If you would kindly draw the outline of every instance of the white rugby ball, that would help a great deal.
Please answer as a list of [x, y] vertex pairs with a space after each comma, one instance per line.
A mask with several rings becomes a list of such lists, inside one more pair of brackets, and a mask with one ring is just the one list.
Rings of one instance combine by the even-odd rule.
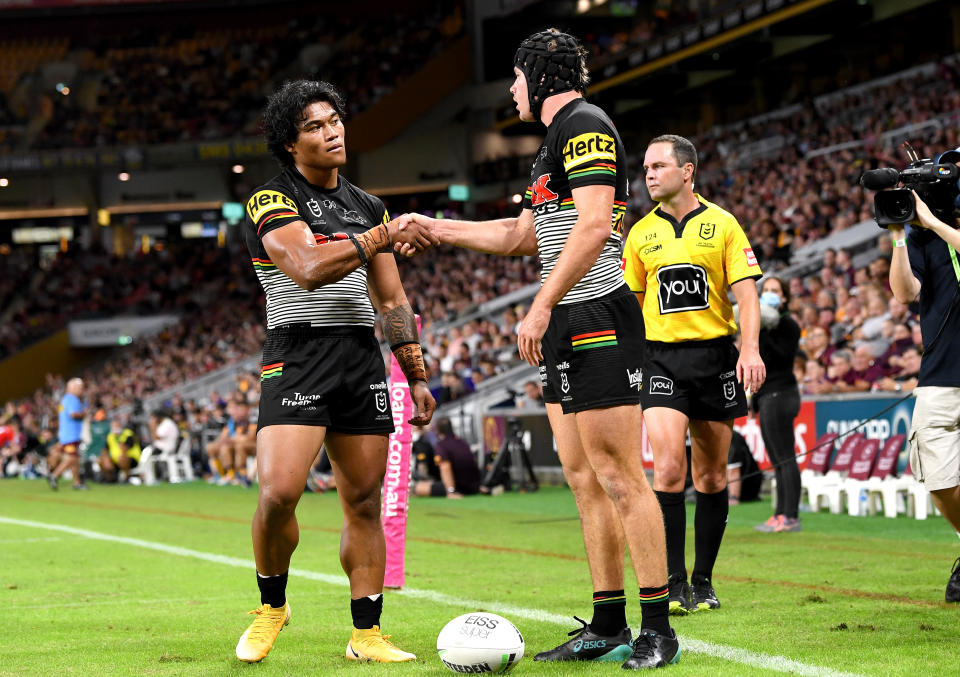
[[524, 641], [518, 629], [508, 620], [496, 614], [485, 612], [476, 612], [462, 615], [448, 622], [437, 637], [437, 649], [442, 662], [451, 670], [458, 673], [505, 673], [522, 659], [524, 651]]

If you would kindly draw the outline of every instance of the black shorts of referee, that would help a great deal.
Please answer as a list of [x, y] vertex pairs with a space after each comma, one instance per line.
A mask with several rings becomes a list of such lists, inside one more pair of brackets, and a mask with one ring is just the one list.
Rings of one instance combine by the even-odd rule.
[[736, 378], [736, 366], [739, 356], [731, 336], [707, 340], [671, 343], [647, 341], [643, 370], [643, 385], [641, 395], [641, 405], [644, 410], [655, 407], [664, 407], [680, 411], [692, 420], [725, 421], [747, 415], [746, 397], [742, 385]]
[[539, 366], [545, 403], [560, 403], [564, 414], [621, 405], [634, 405], [640, 401], [641, 370], [645, 343], [642, 310], [634, 294], [625, 285], [605, 296], [577, 303], [557, 305], [552, 312], [550, 322], [542, 342], [543, 360]]
[[261, 394], [257, 429], [279, 424], [324, 426], [330, 431], [351, 434], [377, 434], [394, 432], [384, 361], [372, 327], [348, 325], [314, 327], [304, 323], [284, 325], [267, 330], [261, 372]]

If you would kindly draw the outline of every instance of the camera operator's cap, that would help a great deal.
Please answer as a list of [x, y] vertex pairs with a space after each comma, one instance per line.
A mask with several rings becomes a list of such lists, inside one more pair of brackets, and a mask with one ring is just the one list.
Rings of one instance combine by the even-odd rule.
[[960, 148], [949, 150], [939, 155], [936, 160], [936, 164], [941, 164], [954, 163], [952, 164], [960, 163]]

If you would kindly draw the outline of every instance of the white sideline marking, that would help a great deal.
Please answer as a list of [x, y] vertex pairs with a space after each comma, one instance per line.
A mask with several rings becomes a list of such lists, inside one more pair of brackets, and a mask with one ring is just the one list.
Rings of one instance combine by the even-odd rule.
[[0, 539], [0, 544], [24, 543], [47, 542], [63, 541], [63, 539], [59, 537], [49, 537], [45, 538], [36, 538], [14, 539]]
[[18, 610], [23, 609], [44, 609], [78, 607], [105, 606], [117, 606], [153, 604], [189, 604], [198, 606], [202, 603], [237, 598], [234, 596], [214, 596], [216, 597], [193, 598], [182, 598], [144, 599], [122, 598], [107, 600], [91, 600], [84, 602], [47, 604], [37, 605], [6, 605], [6, 608]]
[[[803, 663], [783, 656], [752, 652], [744, 649], [707, 642], [680, 635], [683, 650], [707, 655], [738, 663], [775, 671], [813, 677], [861, 677], [856, 674]], [[95, 540], [114, 542], [224, 565], [248, 569], [256, 566], [249, 560], [204, 552], [133, 538], [119, 536], [66, 526], [0, 516], [0, 523], [62, 532]], [[483, 609], [525, 619], [565, 626], [570, 625], [570, 618], [542, 610], [461, 598], [429, 590], [407, 588], [394, 593], [408, 597], [426, 600], [449, 606]], [[325, 574], [291, 567], [289, 574], [339, 587], [349, 587], [347, 576]]]

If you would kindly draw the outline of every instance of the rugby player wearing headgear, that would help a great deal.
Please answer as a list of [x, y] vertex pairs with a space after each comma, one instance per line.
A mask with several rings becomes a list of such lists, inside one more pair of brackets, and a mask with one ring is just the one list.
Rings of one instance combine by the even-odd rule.
[[391, 247], [397, 241], [421, 247], [433, 243], [415, 224], [399, 234], [399, 220], [390, 221], [382, 202], [352, 185], [338, 171], [346, 163], [342, 97], [329, 83], [300, 80], [287, 83], [269, 99], [263, 123], [268, 146], [284, 171], [256, 190], [247, 202], [244, 237], [266, 297], [267, 329], [261, 374], [262, 389], [257, 434], [259, 497], [252, 530], [261, 606], [252, 612], [257, 617], [237, 643], [236, 656], [250, 663], [264, 659], [291, 614], [285, 591], [290, 560], [300, 535], [294, 510], [304, 490], [311, 465], [324, 443], [329, 454], [344, 515], [339, 559], [350, 581], [353, 631], [346, 648], [347, 659], [392, 662], [414, 660], [415, 656], [392, 645], [380, 632], [386, 543], [380, 518], [380, 490], [385, 471], [389, 433], [394, 431], [382, 357], [373, 330], [375, 305], [381, 316], [383, 332], [409, 382], [415, 413], [410, 423], [423, 426], [431, 419], [435, 403], [429, 391], [414, 315], [402, 287]]
[[[643, 162], [650, 197], [660, 204], [630, 229], [624, 252], [626, 281], [642, 304], [647, 342], [641, 390], [644, 422], [654, 455], [654, 487], [662, 509], [666, 532], [671, 614], [682, 614], [699, 609], [714, 609], [720, 607], [711, 580], [728, 514], [726, 467], [734, 419], [747, 413], [744, 388], [756, 392], [765, 380], [765, 369], [759, 353], [760, 308], [755, 282], [762, 274], [749, 242], [734, 216], [693, 192], [697, 158], [694, 145], [682, 136], [664, 135], [651, 140]], [[688, 428], [692, 444], [691, 467], [696, 494], [695, 537], [696, 560], [688, 586], [684, 552], [685, 524], [684, 486], [686, 474], [685, 444]], [[741, 348], [739, 354], [732, 339], [737, 329], [727, 291], [730, 287], [740, 308]]]
[[[541, 121], [548, 129], [535, 161], [520, 217], [479, 223], [439, 220], [413, 215], [444, 243], [503, 255], [541, 255], [543, 283], [518, 331], [519, 354], [531, 365], [539, 365], [547, 411], [566, 478], [577, 502], [594, 591], [594, 618], [572, 633], [572, 638], [552, 650], [538, 654], [534, 660], [625, 660], [625, 669], [660, 667], [679, 660], [680, 648], [668, 620], [665, 550], [660, 510], [640, 464], [640, 369], [644, 347], [641, 309], [624, 283], [620, 265], [620, 251], [628, 187], [625, 149], [613, 124], [602, 110], [583, 99], [589, 78], [582, 48], [574, 37], [552, 29], [532, 35], [521, 43], [514, 61], [515, 80], [510, 89], [522, 121]], [[640, 590], [642, 626], [634, 644], [625, 617], [624, 542], [629, 548]]]

